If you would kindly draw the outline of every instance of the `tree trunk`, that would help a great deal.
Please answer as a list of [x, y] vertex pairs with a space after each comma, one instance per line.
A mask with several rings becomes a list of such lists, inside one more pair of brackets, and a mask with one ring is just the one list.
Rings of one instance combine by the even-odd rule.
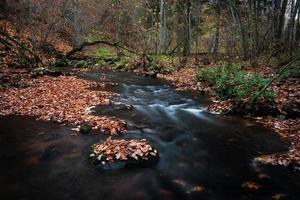
[[116, 30], [116, 39], [120, 39], [119, 36], [120, 38], [121, 26], [121, 4], [120, 0], [116, 0], [117, 8], [117, 13], [118, 11], [117, 15]]
[[296, 29], [296, 34], [295, 41], [296, 45], [299, 45], [300, 35], [300, 8], [299, 6], [298, 13], [298, 17]]
[[168, 41], [167, 43], [168, 37], [167, 19], [167, 15], [166, 10], [167, 12], [166, 4], [165, 0], [160, 0], [160, 32], [159, 45], [160, 53], [161, 53], [165, 54], [167, 51], [167, 47]]
[[217, 56], [218, 52], [219, 42], [219, 38], [220, 22], [221, 11], [220, 4], [220, 0], [217, 1], [216, 10], [217, 19], [216, 26], [216, 30], [214, 35], [214, 39], [212, 47], [212, 54], [215, 56]]
[[288, 0], [283, 0], [281, 4], [280, 14], [279, 15], [278, 24], [276, 36], [277, 40], [280, 41], [282, 40], [282, 35], [284, 27], [285, 16]]
[[[195, 28], [196, 26], [196, 31], [198, 31], [198, 28], [199, 30], [200, 20], [200, 16], [201, 6], [200, 1], [196, 1], [196, 6], [195, 15], [196, 21]], [[197, 33], [195, 37], [196, 48], [196, 52], [197, 56], [199, 52], [198, 48], [199, 46], [199, 38], [200, 32], [198, 35], [198, 32]]]
[[296, 14], [297, 14], [300, 3], [300, 0], [296, 0], [295, 4], [293, 0], [292, 5], [291, 12], [288, 22], [286, 31], [285, 35], [286, 33], [285, 41], [288, 46], [286, 47], [291, 48], [292, 48], [293, 44], [293, 36], [295, 20]]
[[240, 16], [239, 9], [237, 8], [234, 0], [229, 0], [229, 4], [234, 23], [237, 28], [238, 32], [239, 33], [241, 37], [241, 41], [242, 45], [243, 55], [244, 59], [248, 58], [248, 44], [246, 34], [245, 27], [244, 29], [243, 23]]
[[74, 33], [74, 44], [75, 46], [79, 44], [79, 34], [78, 19], [78, 0], [73, 0], [72, 2], [73, 16], [72, 20]]
[[188, 56], [190, 55], [191, 47], [192, 28], [191, 25], [191, 0], [186, 0], [186, 28], [185, 26], [186, 32], [186, 39], [185, 41], [183, 54], [184, 56]]

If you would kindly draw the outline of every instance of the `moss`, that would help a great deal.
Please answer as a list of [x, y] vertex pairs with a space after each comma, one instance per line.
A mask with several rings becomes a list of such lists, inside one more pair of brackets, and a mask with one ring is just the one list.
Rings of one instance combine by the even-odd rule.
[[98, 50], [97, 48], [96, 54], [96, 58], [104, 60], [110, 60], [115, 58], [115, 55], [109, 50], [105, 48], [99, 48]]

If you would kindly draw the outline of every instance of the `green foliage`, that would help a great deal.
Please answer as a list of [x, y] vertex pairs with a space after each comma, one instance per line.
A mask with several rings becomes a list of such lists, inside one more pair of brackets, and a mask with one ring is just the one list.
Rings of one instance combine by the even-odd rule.
[[103, 48], [101, 48], [96, 51], [96, 58], [98, 65], [107, 67], [111, 67], [113, 69], [118, 69], [133, 70], [137, 68], [143, 68], [143, 70], [162, 73], [166, 74], [170, 73], [179, 65], [179, 61], [178, 57], [169, 56], [163, 55], [158, 55], [152, 56], [150, 57], [150, 61], [144, 57], [141, 56], [128, 53], [125, 55], [118, 56], [107, 49]]
[[75, 65], [75, 67], [82, 68], [84, 68], [88, 66], [88, 64], [85, 60], [82, 60], [78, 61]]
[[[199, 81], [206, 82], [209, 86], [213, 88], [214, 95], [223, 100], [228, 99], [234, 99], [238, 101], [243, 99], [247, 99], [249, 100], [253, 98], [257, 95], [257, 92], [261, 90], [268, 82], [268, 80], [264, 78], [257, 74], [252, 74], [242, 70], [242, 66], [238, 64], [225, 64], [224, 66], [218, 67], [198, 68], [197, 71], [196, 80]], [[271, 90], [266, 90], [266, 92], [262, 95], [264, 99], [270, 101], [275, 98], [275, 94]]]
[[156, 55], [151, 57], [152, 61], [149, 69], [150, 71], [154, 71], [166, 74], [171, 73], [178, 64], [178, 58], [176, 57], [164, 55]]
[[107, 65], [105, 64], [107, 63], [103, 60], [97, 60], [97, 64], [102, 67], [103, 66]]
[[286, 70], [284, 72], [281, 76], [280, 79], [283, 80], [290, 78], [288, 77], [293, 78], [300, 78], [300, 61], [296, 62]]
[[216, 67], [200, 68], [200, 66], [197, 70], [196, 74], [196, 78], [197, 82], [205, 81], [209, 86], [213, 86], [216, 85], [216, 82], [218, 78], [219, 69]]
[[291, 66], [291, 69], [287, 72], [289, 72], [289, 76], [291, 77], [300, 78], [300, 61], [296, 62]]
[[105, 48], [100, 48], [98, 49], [97, 49], [96, 53], [96, 57], [100, 59], [106, 60], [110, 60], [115, 58], [115, 55], [109, 50]]
[[62, 59], [57, 62], [55, 64], [56, 67], [64, 67], [68, 66], [68, 60], [66, 59]]
[[119, 69], [125, 67], [127, 63], [127, 59], [125, 58], [123, 58], [119, 60], [114, 62], [112, 68], [115, 69]]
[[286, 52], [288, 53], [283, 53], [275, 57], [272, 57], [270, 60], [270, 62], [271, 66], [276, 67], [280, 67], [280, 66], [285, 64], [287, 63], [291, 60], [291, 56], [290, 53]]

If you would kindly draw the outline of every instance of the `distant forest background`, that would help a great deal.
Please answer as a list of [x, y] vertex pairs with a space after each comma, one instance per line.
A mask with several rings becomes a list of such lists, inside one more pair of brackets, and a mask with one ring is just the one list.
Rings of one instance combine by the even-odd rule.
[[[300, 0], [212, 0], [206, 1], [198, 0], [75, 0], [5, 0], [0, 2], [1, 24], [1, 34], [8, 32], [10, 26], [16, 27], [17, 33], [27, 35], [33, 52], [41, 57], [47, 57], [65, 52], [85, 41], [105, 40], [114, 42], [146, 54], [173, 54], [186, 56], [197, 54], [210, 54], [216, 56], [226, 56], [252, 60], [254, 62], [257, 57], [266, 56], [270, 58], [275, 57], [284, 52], [295, 52], [299, 48], [300, 30]], [[5, 41], [1, 40], [0, 42], [5, 45]]]

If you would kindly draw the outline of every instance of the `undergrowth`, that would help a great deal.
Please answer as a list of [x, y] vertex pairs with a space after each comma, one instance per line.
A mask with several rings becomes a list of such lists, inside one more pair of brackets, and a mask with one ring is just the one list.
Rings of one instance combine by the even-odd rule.
[[[256, 73], [250, 73], [243, 69], [242, 65], [233, 63], [226, 63], [220, 67], [216, 67], [198, 68], [197, 71], [196, 78], [197, 82], [205, 82], [208, 86], [212, 88], [212, 95], [216, 97], [221, 100], [232, 100], [235, 104], [237, 112], [257, 112], [256, 114], [265, 112], [270, 113], [277, 114], [274, 98], [275, 100], [276, 94], [272, 90], [266, 89], [264, 93], [257, 99], [259, 91], [263, 88], [268, 84], [269, 80]], [[255, 98], [258, 101], [253, 101]]]

